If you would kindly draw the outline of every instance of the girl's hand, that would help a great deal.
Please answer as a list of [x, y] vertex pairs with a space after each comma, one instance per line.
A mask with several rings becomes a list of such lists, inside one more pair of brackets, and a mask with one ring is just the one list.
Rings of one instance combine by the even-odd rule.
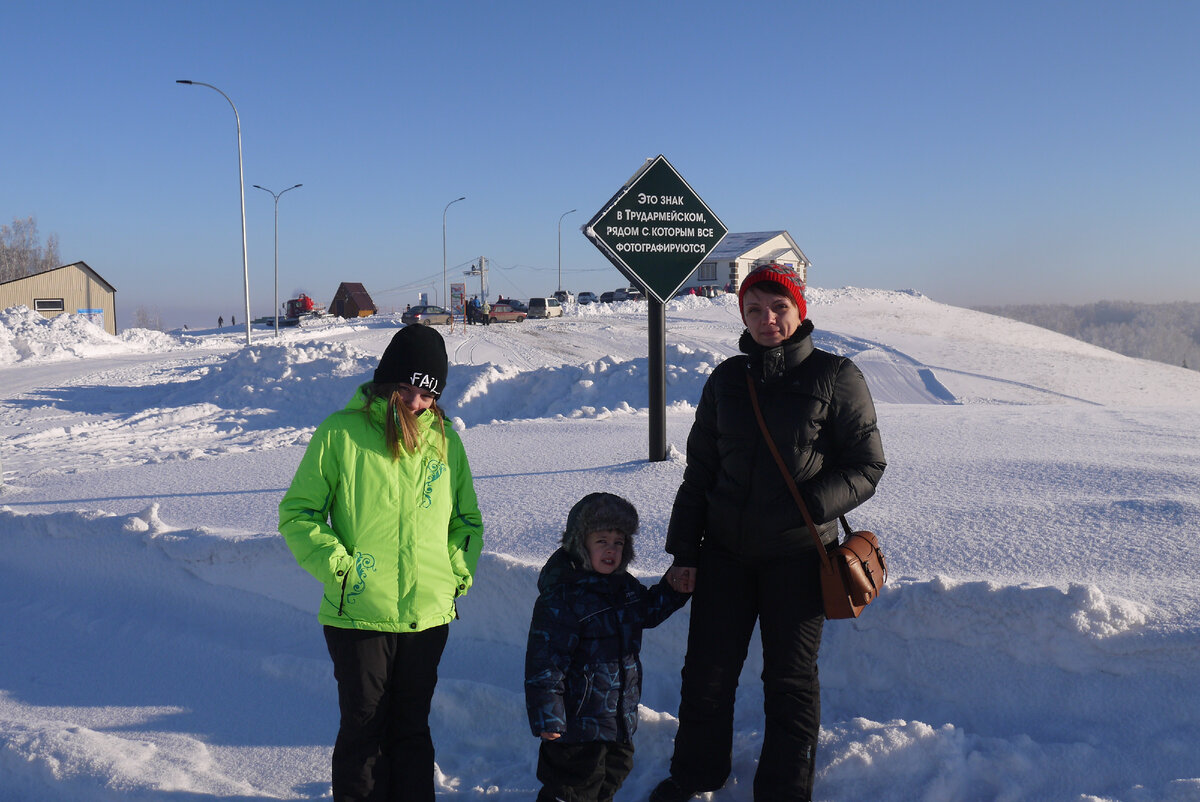
[[543, 732], [539, 735], [543, 740], [552, 741], [556, 740], [561, 738], [561, 733], [547, 732]]

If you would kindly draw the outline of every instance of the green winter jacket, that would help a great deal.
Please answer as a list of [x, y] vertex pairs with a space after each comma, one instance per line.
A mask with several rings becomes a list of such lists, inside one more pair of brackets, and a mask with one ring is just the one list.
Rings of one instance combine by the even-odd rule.
[[458, 435], [446, 424], [444, 451], [441, 428], [433, 411], [417, 416], [421, 441], [416, 453], [392, 460], [383, 437], [387, 401], [377, 398], [365, 415], [366, 398], [361, 387], [346, 408], [329, 416], [315, 431], [289, 489], [280, 504], [279, 529], [300, 565], [325, 585], [318, 616], [320, 622], [334, 627], [392, 632], [416, 632], [447, 623], [456, 618], [455, 599], [469, 590], [483, 544], [481, 516], [465, 451]]

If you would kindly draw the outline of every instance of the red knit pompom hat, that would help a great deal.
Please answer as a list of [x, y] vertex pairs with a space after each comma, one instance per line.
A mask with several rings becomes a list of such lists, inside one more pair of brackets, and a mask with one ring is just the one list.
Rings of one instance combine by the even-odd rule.
[[763, 281], [773, 282], [781, 287], [784, 291], [797, 304], [801, 321], [807, 318], [806, 302], [804, 296], [804, 285], [795, 270], [791, 267], [774, 263], [770, 263], [759, 267], [750, 272], [740, 285], [738, 293], [739, 310], [744, 320], [744, 312], [743, 307], [745, 294], [749, 288]]

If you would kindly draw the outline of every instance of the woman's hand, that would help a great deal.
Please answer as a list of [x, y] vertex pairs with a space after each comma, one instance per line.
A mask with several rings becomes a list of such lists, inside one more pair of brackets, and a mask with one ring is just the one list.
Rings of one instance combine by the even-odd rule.
[[561, 733], [551, 732], [542, 732], [540, 735], [541, 739], [548, 741], [553, 741], [561, 738]]
[[696, 568], [671, 565], [666, 574], [670, 587], [674, 590], [681, 593], [693, 593], [695, 585]]

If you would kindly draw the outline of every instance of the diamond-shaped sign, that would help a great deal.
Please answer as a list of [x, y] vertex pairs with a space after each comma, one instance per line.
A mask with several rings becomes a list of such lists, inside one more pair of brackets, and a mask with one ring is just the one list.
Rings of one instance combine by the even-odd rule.
[[692, 272], [724, 238], [728, 230], [663, 156], [659, 155], [645, 164], [584, 228], [584, 234], [627, 278], [640, 285], [661, 303], [670, 299]]

